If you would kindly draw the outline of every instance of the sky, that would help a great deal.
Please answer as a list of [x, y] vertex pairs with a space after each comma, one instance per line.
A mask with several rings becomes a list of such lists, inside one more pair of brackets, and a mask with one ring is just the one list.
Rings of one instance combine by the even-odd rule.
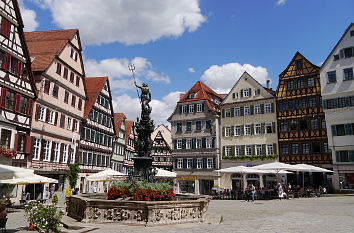
[[135, 64], [135, 74], [138, 83], [146, 82], [152, 90], [152, 116], [156, 126], [161, 123], [169, 125], [167, 119], [173, 111], [181, 93], [187, 92], [199, 79], [220, 94], [226, 94], [237, 81], [245, 70], [263, 85], [270, 79], [272, 88], [276, 89], [279, 74], [285, 69], [297, 51], [301, 53], [313, 64], [320, 66], [342, 35], [350, 23], [354, 22], [354, 0], [197, 0], [19, 0], [25, 31], [39, 31], [78, 28], [83, 48], [82, 52], [86, 76], [109, 76], [115, 112], [124, 112], [129, 120], [135, 120], [140, 113], [140, 104], [128, 64]]

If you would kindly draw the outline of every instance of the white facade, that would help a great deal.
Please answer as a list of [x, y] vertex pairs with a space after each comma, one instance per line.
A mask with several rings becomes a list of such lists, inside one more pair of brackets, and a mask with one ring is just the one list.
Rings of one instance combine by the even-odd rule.
[[336, 190], [343, 189], [354, 189], [354, 78], [353, 74], [354, 68], [354, 22], [347, 29], [322, 66], [320, 71], [321, 83], [321, 87], [327, 130], [329, 147], [332, 151], [334, 175], [334, 187]]

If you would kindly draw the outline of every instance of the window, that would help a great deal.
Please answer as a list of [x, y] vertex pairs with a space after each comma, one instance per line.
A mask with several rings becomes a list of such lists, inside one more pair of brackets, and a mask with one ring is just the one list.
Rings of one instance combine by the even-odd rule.
[[25, 114], [29, 113], [28, 112], [28, 98], [21, 96], [20, 109], [20, 113]]
[[267, 147], [267, 154], [270, 155], [274, 154], [274, 149], [273, 144], [268, 144]]
[[80, 83], [80, 77], [78, 76], [76, 76], [76, 86], [79, 87]]
[[309, 154], [310, 152], [310, 144], [306, 143], [302, 144], [302, 153], [305, 154]]
[[183, 105], [181, 109], [181, 113], [183, 114], [187, 113], [187, 109], [188, 105]]
[[261, 114], [261, 109], [259, 103], [258, 105], [254, 105], [254, 114], [256, 115]]
[[300, 89], [304, 88], [305, 87], [305, 83], [304, 79], [299, 79], [297, 82], [297, 88]]
[[68, 117], [67, 129], [70, 130], [72, 130], [72, 125], [73, 121], [72, 123], [72, 118], [70, 117]]
[[78, 105], [78, 110], [81, 110], [82, 108], [82, 100], [83, 99], [79, 98]]
[[197, 158], [197, 169], [202, 169], [203, 167], [203, 159], [201, 158]]
[[182, 123], [177, 123], [177, 132], [180, 133], [182, 132]]
[[75, 161], [75, 148], [70, 148], [70, 162], [72, 165]]
[[236, 107], [235, 109], [234, 107], [234, 113], [235, 117], [239, 117], [240, 115], [240, 107]]
[[291, 120], [290, 123], [290, 130], [297, 130], [297, 121], [295, 120]]
[[50, 161], [51, 144], [51, 141], [49, 140], [44, 140], [44, 144], [43, 157], [44, 159], [42, 160], [46, 161]]
[[17, 148], [17, 152], [23, 152], [25, 151], [26, 141], [26, 134], [19, 133], [18, 136], [18, 140], [17, 145], [13, 145]]
[[231, 156], [231, 148], [232, 150], [231, 146], [226, 146], [225, 149], [225, 156]]
[[323, 149], [324, 153], [331, 153], [331, 151], [328, 146], [328, 143], [324, 142], [326, 143], [323, 143], [324, 151]]
[[244, 109], [244, 114], [245, 116], [250, 115], [250, 106], [245, 106]]
[[77, 56], [78, 54], [76, 50], [72, 48], [71, 49], [70, 57], [74, 60], [77, 61]]
[[190, 93], [188, 97], [190, 99], [194, 99], [196, 97], [196, 93]]
[[299, 119], [299, 124], [300, 130], [307, 130], [308, 128], [308, 123], [306, 119], [301, 119], [300, 121]]
[[249, 97], [249, 89], [243, 89], [243, 96], [245, 97]]
[[184, 159], [181, 158], [177, 159], [177, 167], [178, 169], [182, 169], [183, 167], [183, 160]]
[[11, 91], [7, 90], [6, 94], [5, 107], [6, 109], [15, 110], [15, 101], [16, 103], [15, 97], [15, 93]]
[[41, 144], [41, 139], [37, 138], [35, 138], [34, 141], [34, 153], [33, 158], [34, 160], [38, 160], [40, 158]]
[[7, 147], [5, 148], [10, 148], [11, 136], [11, 132], [10, 130], [2, 129], [1, 132], [1, 145]]
[[74, 127], [74, 131], [77, 132], [79, 131], [79, 121], [77, 120], [75, 120]]
[[344, 57], [347, 58], [352, 57], [353, 56], [353, 52], [351, 47], [349, 48], [345, 48], [344, 51]]
[[344, 136], [345, 134], [345, 128], [344, 124], [338, 124], [340, 125], [335, 125], [336, 132], [335, 136]]
[[213, 168], [213, 158], [208, 158], [207, 161], [207, 168], [209, 169]]
[[236, 136], [240, 136], [241, 134], [241, 126], [235, 126], [234, 129], [234, 135]]
[[283, 111], [287, 109], [287, 107], [286, 102], [279, 102], [278, 107], [279, 105], [279, 111]]
[[246, 145], [245, 148], [245, 152], [246, 156], [250, 156], [252, 153], [252, 146], [250, 145]]
[[281, 144], [281, 148], [279, 149], [281, 149], [281, 153], [284, 154], [289, 154], [289, 149], [288, 144]]
[[271, 110], [271, 104], [269, 103], [264, 105], [265, 110], [264, 113], [267, 114], [271, 113], [272, 111], [271, 112], [272, 108]]
[[280, 131], [283, 132], [287, 132], [288, 131], [287, 126], [288, 124], [285, 122], [281, 122], [280, 125]]
[[55, 162], [59, 162], [59, 157], [60, 151], [59, 153], [60, 148], [59, 150], [60, 147], [60, 143], [55, 143], [54, 148], [54, 153], [53, 157], [54, 155], [53, 161]]
[[327, 72], [327, 81], [328, 83], [332, 83], [336, 82], [336, 71], [329, 71], [331, 72]]
[[297, 60], [295, 61], [296, 63], [296, 69], [299, 69], [297, 70], [302, 69], [303, 64], [302, 60]]
[[255, 124], [255, 134], [257, 135], [261, 133], [261, 124]]
[[301, 109], [306, 108], [306, 100], [302, 98], [303, 99], [299, 99], [298, 102], [298, 108]]
[[318, 142], [313, 142], [312, 145], [312, 152], [315, 153], [320, 153], [321, 151], [321, 144]]
[[225, 110], [225, 117], [227, 118], [231, 117], [231, 110], [232, 109], [228, 108], [226, 109]]
[[187, 169], [191, 169], [193, 166], [193, 159], [189, 158], [187, 158]]
[[329, 100], [325, 100], [327, 104], [327, 109], [331, 109], [335, 108], [335, 107], [337, 100], [338, 99], [327, 99]]
[[309, 107], [316, 107], [317, 106], [317, 102], [315, 97], [310, 98], [308, 99]]
[[262, 145], [256, 145], [255, 148], [256, 155], [262, 155]]
[[338, 58], [340, 58], [338, 54], [337, 54], [333, 56], [334, 60], [335, 61], [340, 59]]
[[192, 122], [187, 122], [186, 125], [186, 131], [189, 132], [192, 130]]
[[255, 89], [254, 92], [254, 96], [256, 96], [260, 94], [260, 89]]
[[348, 106], [347, 105], [346, 98], [338, 98], [338, 107], [341, 108]]
[[189, 113], [194, 113], [194, 105], [188, 105], [189, 107]]
[[211, 128], [211, 120], [207, 120], [206, 123], [206, 130], [210, 130]]
[[182, 149], [182, 141], [183, 140], [179, 139], [177, 141], [177, 148], [175, 149]]
[[353, 68], [345, 68], [347, 69], [343, 69], [344, 79], [344, 80], [348, 80], [353, 79]]
[[63, 128], [65, 127], [65, 115], [63, 114], [61, 114], [60, 123], [60, 127]]
[[76, 101], [76, 96], [74, 95], [72, 95], [72, 100], [71, 104], [74, 108], [75, 107]]
[[299, 144], [292, 144], [292, 154], [294, 155], [299, 154]]
[[266, 123], [265, 126], [266, 132], [267, 134], [271, 133], [275, 133], [273, 131], [273, 126], [271, 122], [270, 123]]
[[339, 161], [336, 162], [349, 162], [349, 155], [348, 151], [339, 151]]
[[312, 130], [316, 130], [319, 129], [318, 119], [311, 119], [310, 124], [311, 124], [311, 128]]
[[245, 125], [244, 128], [245, 135], [251, 135], [251, 125]]
[[293, 90], [294, 88], [294, 82], [295, 81], [291, 80], [287, 82], [287, 89], [289, 90]]
[[39, 118], [37, 118], [41, 121], [45, 121], [45, 117], [46, 113], [45, 115], [46, 112], [46, 108], [42, 106], [40, 106], [39, 109]]
[[322, 118], [321, 123], [321, 127], [322, 129], [326, 129], [326, 123], [325, 118]]
[[191, 149], [192, 141], [191, 139], [187, 139], [186, 142], [186, 149]]
[[201, 148], [202, 148], [202, 140], [203, 139], [199, 138], [197, 139], [196, 140], [196, 149]]
[[307, 82], [307, 86], [310, 87], [314, 87], [315, 85], [315, 78], [313, 77], [309, 78], [308, 78]]
[[354, 36], [354, 30], [352, 30], [351, 32], [350, 30], [350, 35], [351, 37]]
[[67, 79], [68, 77], [68, 68], [64, 67], [63, 78]]
[[74, 76], [75, 76], [73, 72], [71, 72], [70, 75], [70, 82], [73, 83], [74, 81]]
[[55, 118], [55, 114], [54, 110], [49, 109], [51, 110], [49, 110], [48, 122], [49, 124], [53, 124], [54, 126]]
[[198, 104], [196, 105], [197, 107], [196, 112], [202, 112], [202, 104]]
[[11, 65], [10, 72], [14, 74], [17, 74], [18, 68], [18, 60], [16, 58], [12, 57], [11, 58]]
[[233, 97], [234, 99], [238, 99], [239, 97], [239, 93], [235, 92], [237, 93], [233, 93]]
[[231, 135], [231, 127], [230, 126], [226, 126], [225, 129], [225, 137], [230, 137]]
[[235, 146], [235, 154], [236, 156], [240, 156], [241, 154], [241, 146]]
[[206, 138], [206, 148], [212, 148], [212, 138]]
[[65, 89], [64, 102], [64, 103], [68, 103], [69, 96], [69, 92], [66, 90]]
[[296, 104], [295, 100], [290, 100], [292, 101], [288, 101], [288, 109], [290, 110], [294, 110], [296, 108]]
[[196, 121], [196, 130], [200, 131], [202, 128], [202, 122], [200, 121]]
[[58, 98], [59, 86], [56, 84], [55, 83], [53, 89], [52, 93], [53, 97], [54, 97]]
[[58, 61], [57, 66], [56, 73], [60, 75], [61, 75], [61, 65]]

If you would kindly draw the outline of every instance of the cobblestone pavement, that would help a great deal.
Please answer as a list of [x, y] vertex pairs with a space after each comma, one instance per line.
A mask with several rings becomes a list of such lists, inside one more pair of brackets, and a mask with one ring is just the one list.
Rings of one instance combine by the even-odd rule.
[[[183, 232], [187, 233], [191, 232], [195, 233], [220, 232], [280, 232], [284, 233], [291, 232], [333, 232], [337, 233], [344, 232], [354, 232], [354, 196], [341, 196], [337, 197], [305, 198], [299, 199], [285, 200], [281, 201], [277, 200], [249, 202], [230, 200], [213, 200], [210, 204], [206, 221], [202, 223], [172, 225], [155, 227], [147, 227], [127, 226], [116, 224], [85, 224], [86, 228], [76, 231], [68, 231], [71, 232], [124, 232], [128, 233], [145, 232]], [[10, 233], [18, 230], [25, 232], [23, 227], [27, 226], [26, 222], [23, 218], [23, 212], [9, 213], [9, 217], [8, 228]], [[222, 215], [223, 222], [219, 223]]]

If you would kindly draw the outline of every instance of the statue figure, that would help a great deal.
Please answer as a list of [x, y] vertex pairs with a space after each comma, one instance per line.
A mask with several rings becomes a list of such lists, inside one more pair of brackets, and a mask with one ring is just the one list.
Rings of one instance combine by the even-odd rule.
[[150, 89], [146, 83], [143, 83], [142, 86], [140, 86], [136, 84], [136, 80], [134, 78], [134, 83], [136, 87], [140, 89], [141, 93], [140, 95], [140, 99], [142, 110], [142, 117], [144, 113], [145, 116], [150, 115], [147, 113], [151, 113], [151, 109], [149, 105], [149, 104], [151, 101], [151, 94]]

